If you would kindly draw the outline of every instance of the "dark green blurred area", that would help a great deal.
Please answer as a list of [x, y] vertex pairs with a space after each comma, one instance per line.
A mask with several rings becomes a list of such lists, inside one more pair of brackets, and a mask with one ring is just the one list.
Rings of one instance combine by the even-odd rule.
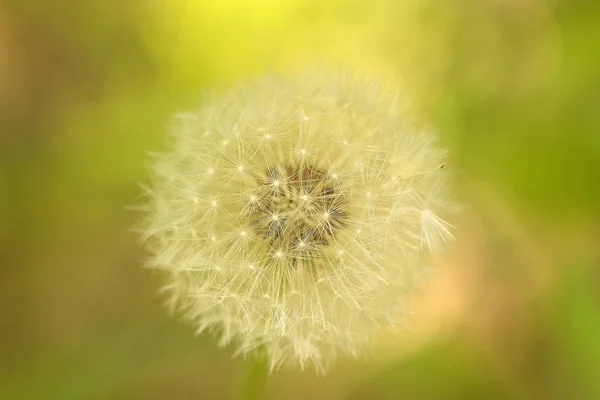
[[[225, 399], [236, 393], [247, 363], [231, 359], [232, 348], [219, 349], [210, 337], [194, 338], [190, 329], [166, 317], [155, 291], [159, 283], [150, 272], [140, 268], [145, 256], [130, 229], [139, 217], [126, 207], [139, 201], [139, 183], [146, 180], [147, 153], [163, 147], [170, 114], [196, 106], [206, 88], [223, 88], [246, 77], [271, 71], [293, 72], [315, 62], [356, 68], [402, 88], [419, 119], [436, 128], [453, 155], [461, 201], [469, 207], [456, 222], [458, 242], [441, 269], [452, 285], [425, 287], [420, 295], [439, 305], [458, 298], [459, 308], [442, 310], [440, 328], [433, 332], [414, 328], [387, 348], [382, 345], [368, 361], [343, 360], [324, 378], [288, 369], [270, 376], [264, 398], [362, 399], [600, 399], [600, 115], [600, 5], [592, 1], [529, 0], [373, 1], [213, 1], [176, 0], [87, 2], [63, 0], [18, 0], [0, 2], [0, 399]], [[440, 315], [425, 307], [414, 320], [436, 320]]]

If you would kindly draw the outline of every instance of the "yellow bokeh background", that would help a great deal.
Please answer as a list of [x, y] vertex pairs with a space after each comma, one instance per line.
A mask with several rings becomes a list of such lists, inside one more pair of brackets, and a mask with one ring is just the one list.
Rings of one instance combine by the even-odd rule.
[[592, 2], [552, 0], [249, 0], [154, 0], [89, 2], [65, 0], [0, 0], [0, 399], [224, 399], [239, 396], [247, 382], [247, 361], [231, 358], [234, 349], [217, 347], [210, 336], [194, 337], [189, 328], [166, 316], [157, 293], [158, 277], [141, 268], [145, 255], [131, 229], [139, 217], [130, 207], [140, 200], [139, 184], [147, 181], [148, 153], [164, 148], [170, 115], [198, 106], [205, 90], [223, 90], [239, 81], [267, 73], [292, 74], [312, 66], [347, 69], [372, 77], [400, 92], [409, 117], [416, 125], [436, 130], [451, 152], [462, 213], [455, 220], [457, 244], [437, 258], [437, 273], [414, 295], [415, 315], [398, 333], [381, 333], [370, 356], [359, 360], [341, 359], [325, 378], [311, 371], [281, 370], [268, 378], [263, 399], [499, 399], [600, 398], [600, 227], [600, 51], [597, 28], [600, 24], [600, 7]]

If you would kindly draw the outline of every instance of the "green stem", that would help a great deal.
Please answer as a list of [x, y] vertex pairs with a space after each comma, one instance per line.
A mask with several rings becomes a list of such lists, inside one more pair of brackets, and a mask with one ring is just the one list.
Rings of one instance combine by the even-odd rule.
[[264, 399], [264, 395], [268, 376], [269, 374], [268, 369], [264, 362], [259, 360], [247, 360], [247, 373], [242, 384], [239, 398], [245, 400], [257, 400]]

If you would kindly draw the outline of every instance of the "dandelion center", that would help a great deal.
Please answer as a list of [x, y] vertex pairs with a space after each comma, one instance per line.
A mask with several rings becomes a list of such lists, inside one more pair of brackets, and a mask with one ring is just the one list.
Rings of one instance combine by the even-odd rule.
[[265, 240], [275, 253], [293, 254], [291, 261], [295, 266], [306, 257], [305, 251], [309, 248], [317, 251], [328, 245], [345, 226], [348, 215], [346, 208], [347, 201], [344, 196], [334, 185], [332, 180], [325, 170], [313, 165], [303, 165], [299, 163], [289, 163], [282, 166], [271, 166], [265, 169], [263, 175], [256, 179], [257, 187], [253, 202], [246, 213], [257, 236]]

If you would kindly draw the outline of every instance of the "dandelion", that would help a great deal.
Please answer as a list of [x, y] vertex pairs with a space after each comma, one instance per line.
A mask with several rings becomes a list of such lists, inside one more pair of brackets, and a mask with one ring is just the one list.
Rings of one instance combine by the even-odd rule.
[[292, 79], [269, 77], [233, 89], [227, 94], [209, 98], [201, 109], [177, 116], [169, 151], [156, 156], [146, 210], [144, 238], [152, 255], [148, 266], [165, 272], [167, 282], [162, 291], [168, 294], [168, 305], [200, 332], [213, 332], [223, 346], [233, 342], [241, 355], [257, 354], [265, 358], [271, 370], [290, 364], [324, 371], [341, 354], [357, 356], [367, 351], [374, 334], [383, 328], [392, 327], [406, 311], [408, 295], [429, 265], [428, 256], [452, 240], [451, 225], [442, 218], [447, 210], [447, 176], [444, 153], [430, 133], [414, 131], [397, 110], [397, 97], [384, 94], [377, 86], [348, 76], [323, 73]]

